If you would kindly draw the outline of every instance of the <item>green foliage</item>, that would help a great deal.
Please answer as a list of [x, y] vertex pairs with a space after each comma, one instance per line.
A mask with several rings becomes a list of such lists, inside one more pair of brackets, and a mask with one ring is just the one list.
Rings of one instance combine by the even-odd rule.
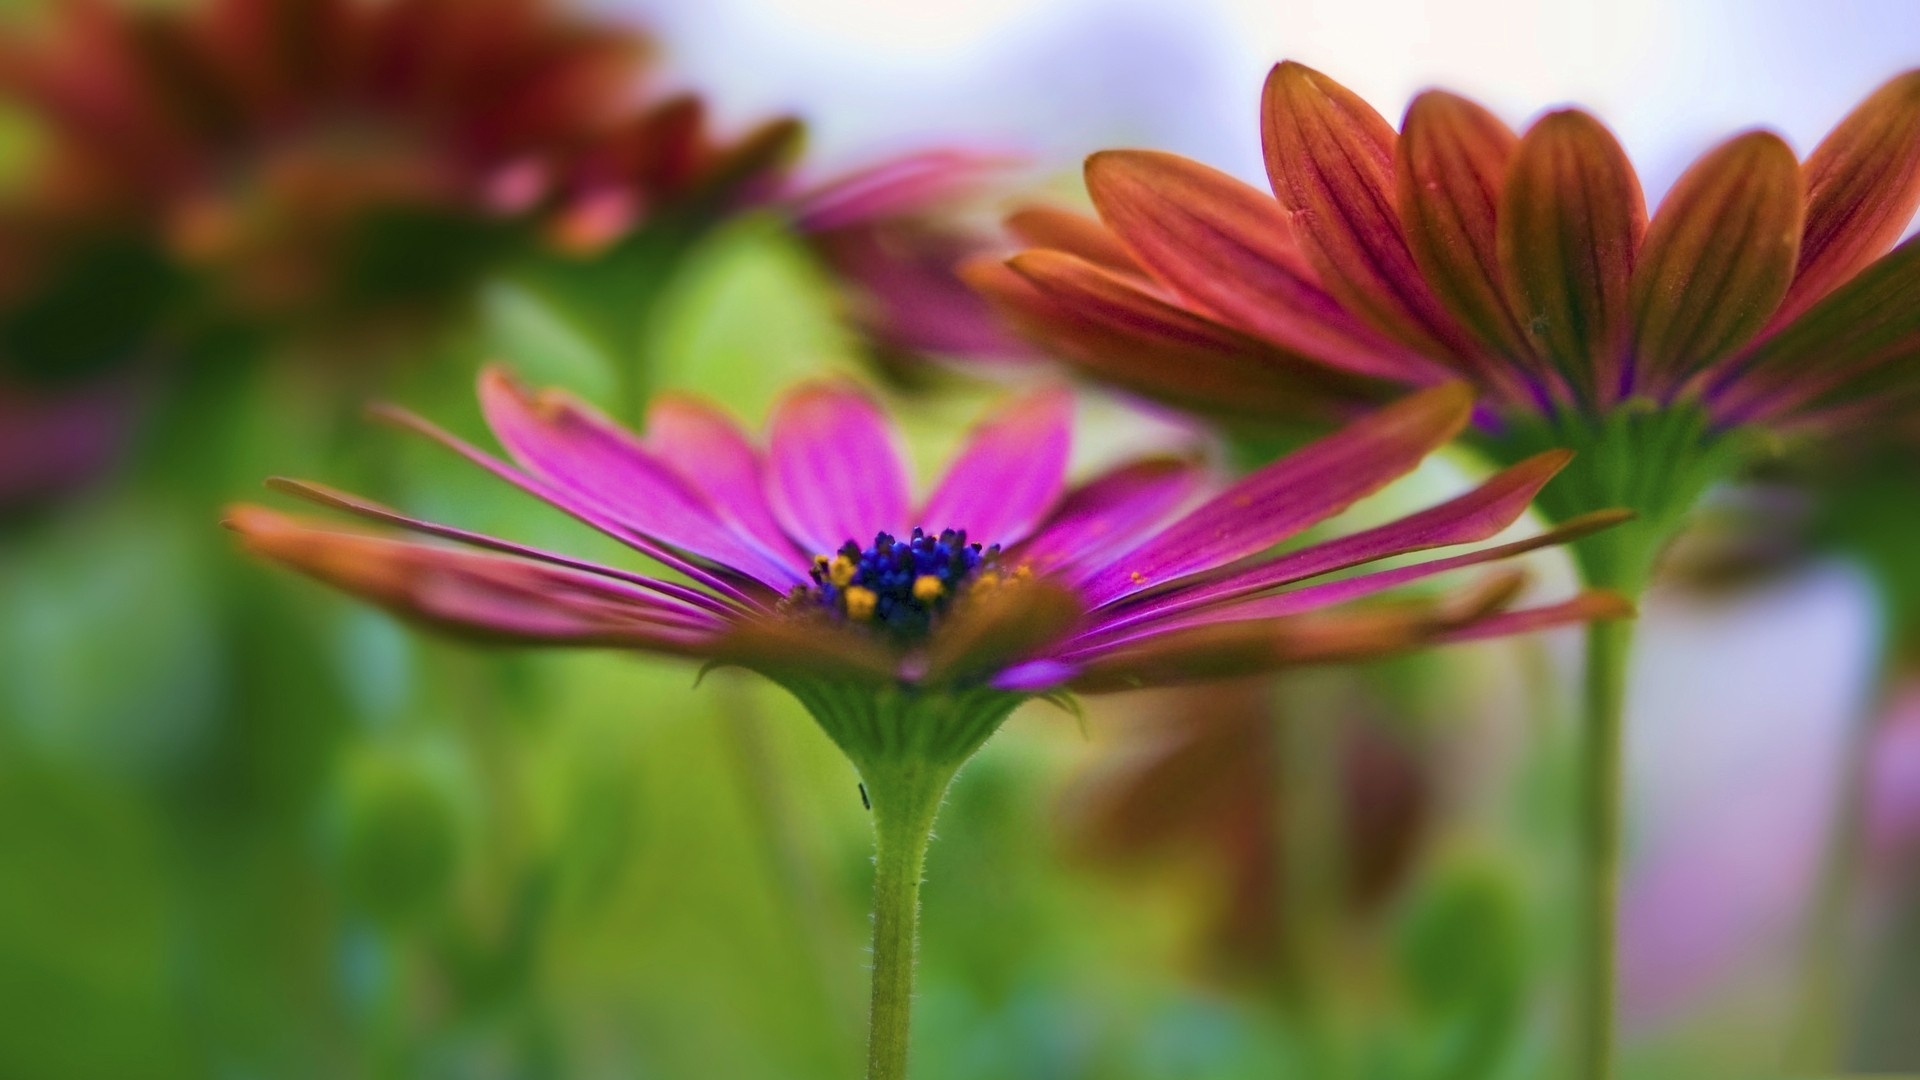
[[364, 746], [345, 762], [338, 794], [339, 837], [337, 841], [340, 884], [347, 903], [382, 925], [402, 928], [433, 915], [445, 903], [459, 867], [462, 841], [453, 792], [448, 779], [434, 775], [433, 764], [415, 755]]
[[649, 333], [652, 381], [657, 389], [680, 389], [721, 396], [743, 416], [753, 421], [763, 417], [778, 393], [795, 380], [849, 367], [858, 350], [853, 338], [838, 317], [836, 295], [815, 262], [793, 236], [768, 217], [745, 217], [727, 226], [691, 255], [663, 299], [660, 314]]

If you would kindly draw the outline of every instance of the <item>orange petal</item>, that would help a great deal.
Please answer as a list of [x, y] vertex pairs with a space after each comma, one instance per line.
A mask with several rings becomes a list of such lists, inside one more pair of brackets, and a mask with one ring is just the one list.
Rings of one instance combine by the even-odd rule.
[[1567, 625], [1632, 619], [1638, 615], [1632, 602], [1620, 594], [1604, 590], [1591, 590], [1559, 603], [1540, 607], [1501, 613], [1443, 633], [1434, 638], [1436, 643], [1459, 643], [1535, 632]]
[[1005, 222], [1007, 229], [1022, 243], [1031, 247], [1056, 250], [1075, 255], [1103, 268], [1142, 277], [1146, 273], [1108, 228], [1099, 220], [1083, 214], [1047, 206], [1028, 206], [1015, 211]]
[[1798, 271], [1776, 321], [1782, 323], [1801, 312], [1884, 253], [1898, 239], [1920, 205], [1920, 70], [1905, 72], [1879, 88], [1841, 122], [1813, 152], [1803, 166], [1807, 197], [1806, 228], [1801, 246]]
[[1070, 686], [1082, 692], [1115, 691], [1162, 685], [1179, 685], [1259, 674], [1296, 666], [1344, 662], [1395, 653], [1417, 647], [1439, 634], [1463, 626], [1448, 611], [1449, 604], [1434, 600], [1412, 600], [1361, 609], [1266, 619], [1216, 623], [1170, 632], [1107, 653], [1087, 662]]
[[1632, 299], [1637, 388], [1659, 393], [1748, 342], [1766, 323], [1789, 286], [1798, 251], [1803, 214], [1798, 163], [1786, 143], [1771, 133], [1753, 132], [1732, 139], [1704, 155], [1675, 184], [1652, 223], [1634, 269]]
[[1782, 419], [1812, 404], [1824, 409], [1866, 404], [1868, 412], [1886, 411], [1895, 404], [1891, 396], [1910, 391], [1920, 372], [1920, 281], [1920, 236], [1907, 240], [1749, 352], [1711, 374], [1706, 393], [1721, 420], [1734, 423], [1757, 419]]
[[1062, 252], [1036, 251], [1018, 256], [1007, 265], [974, 262], [962, 267], [962, 275], [1000, 309], [1016, 328], [1101, 380], [1162, 400], [1216, 414], [1267, 419], [1328, 420], [1392, 395], [1394, 387], [1344, 373], [1289, 353], [1159, 299], [1119, 276]]
[[1646, 220], [1644, 198], [1632, 166], [1612, 134], [1596, 119], [1575, 109], [1547, 114], [1522, 139], [1504, 185], [1498, 216], [1498, 249], [1505, 291], [1535, 349], [1563, 373], [1579, 394], [1602, 406], [1613, 403], [1620, 395], [1620, 342], [1628, 317], [1631, 270]]
[[1433, 356], [1472, 354], [1422, 276], [1402, 233], [1394, 198], [1394, 131], [1383, 118], [1355, 94], [1320, 73], [1290, 61], [1274, 68], [1266, 83], [1263, 107], [1263, 142], [1270, 179], [1279, 201], [1292, 211], [1296, 231], [1325, 288], [1345, 306], [1395, 338]]
[[1479, 104], [1444, 91], [1430, 91], [1417, 97], [1408, 109], [1396, 151], [1395, 167], [1399, 212], [1411, 253], [1442, 303], [1487, 346], [1516, 361], [1531, 361], [1534, 354], [1513, 315], [1501, 285], [1496, 224], [1501, 188], [1519, 141], [1508, 127]]
[[1271, 196], [1218, 171], [1173, 154], [1147, 151], [1106, 151], [1087, 159], [1086, 184], [1100, 214], [1138, 261], [1185, 298], [1252, 334], [1349, 370], [1410, 381], [1433, 381], [1447, 373], [1362, 324], [1320, 287], [1295, 238], [1287, 213]]

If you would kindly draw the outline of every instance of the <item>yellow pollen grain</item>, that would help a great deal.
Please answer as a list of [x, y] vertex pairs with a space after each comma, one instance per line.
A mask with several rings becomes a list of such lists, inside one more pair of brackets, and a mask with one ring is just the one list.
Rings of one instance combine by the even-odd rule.
[[1145, 575], [1137, 571], [1130, 572], [1129, 577], [1132, 584], [1138, 585], [1145, 584], [1148, 580]]
[[851, 583], [858, 567], [853, 561], [844, 556], [834, 556], [829, 564], [828, 569], [829, 580], [837, 587], [846, 587]]
[[877, 601], [877, 595], [872, 591], [863, 587], [855, 586], [846, 589], [843, 594], [847, 614], [849, 618], [855, 621], [867, 621], [873, 617]]
[[912, 594], [915, 599], [923, 603], [931, 603], [937, 600], [945, 594], [945, 584], [935, 575], [920, 575], [914, 581], [912, 587]]

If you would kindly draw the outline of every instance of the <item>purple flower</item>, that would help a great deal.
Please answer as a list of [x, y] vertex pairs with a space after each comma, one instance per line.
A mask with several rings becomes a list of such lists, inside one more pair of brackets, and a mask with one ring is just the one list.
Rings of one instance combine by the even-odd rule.
[[1069, 490], [1070, 397], [1054, 389], [1021, 398], [980, 425], [928, 496], [916, 501], [891, 428], [877, 406], [851, 387], [818, 383], [794, 390], [774, 412], [764, 453], [719, 411], [683, 397], [658, 400], [638, 437], [561, 393], [530, 394], [497, 369], [481, 376], [482, 411], [512, 462], [498, 459], [404, 412], [386, 413], [682, 575], [689, 584], [651, 577], [418, 520], [320, 486], [280, 480], [278, 488], [377, 521], [465, 545], [433, 546], [301, 521], [261, 507], [235, 507], [227, 519], [248, 549], [434, 626], [508, 641], [627, 648], [745, 666], [792, 691], [859, 770], [877, 833], [869, 1080], [905, 1077], [918, 894], [933, 821], [951, 777], [1020, 703], [1042, 693], [1190, 682], [1631, 613], [1615, 595], [1595, 591], [1552, 606], [1513, 610], [1520, 578], [1508, 573], [1453, 598], [1354, 608], [1350, 603], [1427, 576], [1568, 540], [1620, 520], [1620, 513], [1594, 513], [1527, 540], [1329, 580], [1329, 575], [1402, 555], [1487, 540], [1514, 522], [1569, 456], [1554, 450], [1517, 464], [1459, 498], [1387, 525], [1274, 555], [1273, 549], [1411, 470], [1469, 421], [1471, 392], [1455, 383], [1409, 396], [1210, 496], [1193, 462], [1138, 460]]
[[434, 546], [308, 522], [255, 506], [236, 507], [227, 519], [249, 549], [431, 625], [514, 642], [622, 647], [742, 664], [793, 688], [820, 682], [921, 691], [988, 688], [1020, 695], [1187, 682], [1625, 614], [1616, 598], [1595, 592], [1546, 608], [1510, 610], [1519, 583], [1511, 574], [1455, 597], [1357, 608], [1351, 602], [1442, 572], [1569, 540], [1619, 519], [1613, 512], [1590, 515], [1528, 540], [1333, 580], [1328, 575], [1404, 554], [1486, 540], [1512, 523], [1568, 457], [1553, 451], [1515, 465], [1455, 500], [1378, 528], [1275, 555], [1271, 550], [1408, 472], [1468, 421], [1471, 395], [1457, 383], [1411, 396], [1255, 473], [1181, 514], [1207, 481], [1191, 461], [1138, 460], [1069, 490], [1070, 398], [1054, 389], [1023, 397], [979, 426], [930, 495], [916, 502], [888, 419], [856, 389], [820, 383], [793, 390], [775, 412], [764, 452], [716, 409], [683, 397], [656, 402], [643, 435], [634, 435], [560, 392], [530, 393], [495, 369], [479, 385], [486, 418], [512, 461], [498, 459], [403, 411], [385, 413], [684, 576], [685, 585], [416, 520], [320, 485], [280, 480], [274, 487], [369, 519], [464, 545]]

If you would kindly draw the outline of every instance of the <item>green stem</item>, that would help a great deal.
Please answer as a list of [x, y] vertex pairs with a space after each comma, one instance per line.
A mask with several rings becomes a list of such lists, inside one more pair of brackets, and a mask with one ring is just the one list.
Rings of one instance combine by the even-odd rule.
[[872, 805], [876, 837], [876, 869], [874, 881], [873, 973], [867, 1080], [903, 1080], [907, 1075], [912, 994], [916, 955], [920, 889], [925, 859], [940, 801], [955, 771], [953, 767], [918, 761], [890, 762], [864, 770], [867, 793]]
[[[1828, 841], [1807, 920], [1799, 971], [1797, 1024], [1788, 1045], [1787, 1063], [1797, 1071], [1812, 1074], [1836, 1071], [1842, 1058], [1847, 1004], [1848, 916], [1852, 912], [1865, 843], [1868, 777], [1876, 722], [1886, 707], [1885, 694], [1875, 694], [1852, 728], [1843, 751], [1842, 770], [1833, 805]], [[1882, 689], [1890, 685], [1883, 659]]]
[[1616, 999], [1617, 904], [1622, 848], [1623, 759], [1625, 691], [1633, 636], [1632, 621], [1596, 623], [1587, 629], [1586, 709], [1581, 760], [1580, 810], [1582, 857], [1580, 924], [1583, 929], [1577, 989], [1579, 1076], [1584, 1080], [1610, 1080], [1613, 1072]]

